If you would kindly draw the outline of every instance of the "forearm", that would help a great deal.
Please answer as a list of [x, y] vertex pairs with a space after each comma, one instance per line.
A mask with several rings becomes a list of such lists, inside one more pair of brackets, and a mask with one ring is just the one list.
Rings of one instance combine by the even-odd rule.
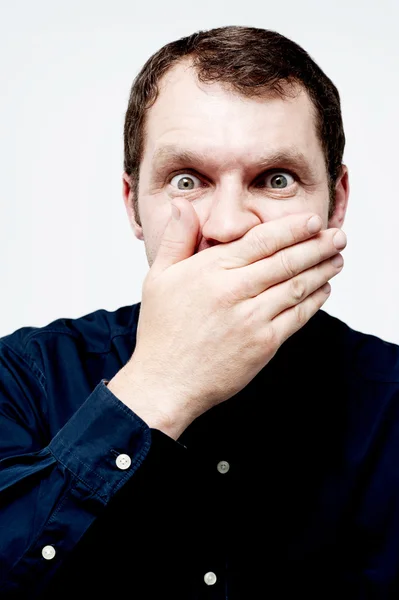
[[[52, 579], [59, 567], [125, 482], [132, 478], [147, 456], [151, 443], [151, 431], [100, 383], [72, 417], [43, 449], [34, 451], [30, 448], [18, 454], [11, 453], [4, 443], [1, 448], [0, 473], [0, 526], [2, 533], [0, 541], [0, 596], [6, 598], [13, 593], [18, 593], [18, 598], [31, 597]], [[127, 455], [131, 461], [129, 468], [118, 467], [118, 453]], [[42, 552], [45, 547], [56, 553], [48, 561]], [[23, 438], [21, 430], [14, 424], [15, 437]], [[4, 428], [12, 425], [3, 417], [0, 421]]]

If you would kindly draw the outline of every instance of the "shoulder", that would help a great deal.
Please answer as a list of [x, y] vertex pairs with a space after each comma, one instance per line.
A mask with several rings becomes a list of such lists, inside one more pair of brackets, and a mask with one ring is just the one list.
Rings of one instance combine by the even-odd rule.
[[372, 381], [399, 383], [399, 345], [386, 341], [375, 335], [362, 332], [352, 328], [341, 320], [321, 310], [318, 315], [319, 333], [325, 338], [324, 343], [331, 343], [335, 351], [342, 353], [349, 368], [365, 379]]
[[140, 308], [140, 303], [122, 307], [112, 311], [100, 309], [77, 318], [59, 318], [41, 327], [24, 326], [0, 339], [0, 356], [11, 355], [18, 356], [23, 360], [29, 363], [41, 363], [46, 355], [52, 354], [65, 351], [72, 347], [83, 353], [101, 354], [109, 351], [115, 339], [120, 336], [135, 336]]

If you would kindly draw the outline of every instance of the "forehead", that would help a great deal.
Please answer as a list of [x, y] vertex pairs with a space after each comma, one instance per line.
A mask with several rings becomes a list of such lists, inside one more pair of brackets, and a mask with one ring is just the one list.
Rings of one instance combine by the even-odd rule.
[[282, 148], [295, 148], [309, 158], [314, 167], [324, 168], [324, 159], [319, 141], [316, 134], [314, 108], [306, 92], [300, 88], [295, 96], [284, 99], [275, 97], [247, 98], [219, 83], [205, 84], [199, 82], [195, 72], [190, 63], [186, 62], [178, 64], [168, 71], [161, 80], [158, 98], [148, 112], [145, 130], [145, 148], [143, 162], [150, 162], [160, 147], [170, 144], [188, 146], [194, 150], [209, 152], [218, 157], [223, 164], [238, 164], [253, 156], [265, 155], [265, 151], [277, 152]]

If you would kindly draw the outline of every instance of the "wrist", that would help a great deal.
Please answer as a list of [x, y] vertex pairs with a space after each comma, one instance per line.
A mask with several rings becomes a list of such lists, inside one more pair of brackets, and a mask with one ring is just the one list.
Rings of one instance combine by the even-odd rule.
[[109, 390], [122, 402], [147, 424], [151, 428], [159, 430], [176, 440], [187, 427], [194, 419], [176, 408], [175, 403], [167, 397], [165, 389], [161, 391], [161, 387], [145, 383], [137, 376], [132, 375], [126, 365], [106, 384]]

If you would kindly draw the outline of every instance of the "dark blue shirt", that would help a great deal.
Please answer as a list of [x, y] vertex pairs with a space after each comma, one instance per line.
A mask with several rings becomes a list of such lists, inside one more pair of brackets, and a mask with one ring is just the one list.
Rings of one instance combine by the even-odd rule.
[[285, 342], [272, 360], [241, 392], [197, 418], [176, 441], [156, 429], [152, 429], [108, 390], [106, 383], [128, 362], [135, 345], [140, 303], [111, 312], [101, 310], [77, 319], [60, 319], [42, 328], [24, 327], [0, 340], [0, 598], [29, 598], [86, 597], [94, 598], [246, 600], [295, 597], [318, 598], [382, 599], [399, 597], [399, 346], [356, 331], [320, 310], [304, 327]]

